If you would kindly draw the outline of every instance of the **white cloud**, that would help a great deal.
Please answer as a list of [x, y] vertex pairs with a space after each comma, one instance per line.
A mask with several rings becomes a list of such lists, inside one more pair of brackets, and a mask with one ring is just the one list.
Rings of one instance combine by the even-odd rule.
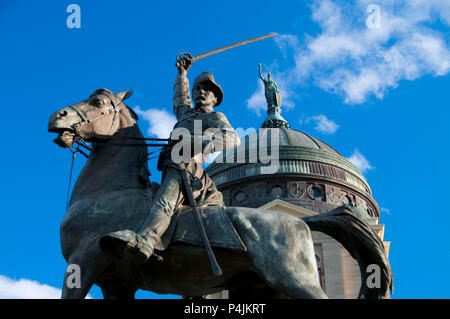
[[[9, 278], [5, 276], [0, 275], [0, 299], [61, 299], [61, 289], [56, 288], [33, 280], [25, 279], [14, 280]], [[92, 297], [89, 296], [86, 298], [90, 299]]]
[[252, 95], [247, 101], [247, 105], [248, 109], [253, 110], [259, 117], [261, 114], [261, 112], [266, 112], [267, 108], [267, 104], [266, 102], [263, 83], [260, 80], [258, 83], [258, 87], [254, 93]]
[[328, 119], [325, 115], [321, 114], [316, 116], [310, 117], [303, 121], [299, 121], [302, 123], [308, 123], [312, 121], [316, 124], [315, 125], [314, 129], [319, 132], [325, 134], [334, 134], [340, 126], [333, 121]]
[[299, 45], [299, 41], [297, 37], [292, 35], [286, 34], [281, 34], [274, 38], [274, 39], [278, 46], [281, 50], [285, 59], [288, 55], [289, 49], [293, 47], [297, 47]]
[[372, 167], [368, 160], [360, 153], [358, 149], [355, 149], [353, 153], [347, 159], [355, 165], [360, 171], [364, 173], [374, 168], [375, 167]]
[[319, 25], [320, 31], [315, 36], [307, 35], [302, 42], [296, 35], [283, 35], [276, 41], [284, 56], [289, 48], [294, 51], [295, 67], [284, 72], [285, 80], [291, 90], [300, 83], [311, 82], [325, 90], [342, 96], [347, 104], [357, 104], [362, 103], [372, 96], [382, 99], [390, 88], [396, 88], [401, 80], [414, 80], [425, 75], [442, 76], [450, 73], [450, 48], [447, 36], [431, 27], [440, 20], [445, 24], [450, 24], [450, 2], [442, 0], [399, 0], [394, 3], [390, 0], [380, 0], [376, 2], [380, 9], [380, 28], [370, 28], [365, 24], [370, 15], [366, 10], [373, 0], [357, 0], [351, 4], [341, 0], [315, 0], [311, 7], [313, 21]]
[[389, 209], [388, 208], [380, 207], [380, 211], [383, 213], [386, 213], [387, 215], [391, 215], [391, 213]]
[[148, 134], [152, 136], [156, 136], [158, 138], [168, 138], [173, 129], [174, 125], [178, 122], [174, 115], [170, 114], [164, 109], [150, 109], [145, 111], [141, 110], [139, 106], [137, 106], [133, 109], [136, 113], [149, 123]]

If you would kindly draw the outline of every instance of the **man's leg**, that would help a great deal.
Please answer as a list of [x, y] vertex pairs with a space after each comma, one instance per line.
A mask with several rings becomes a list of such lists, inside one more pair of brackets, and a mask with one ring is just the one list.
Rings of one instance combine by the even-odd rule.
[[139, 262], [145, 262], [153, 253], [154, 248], [160, 246], [162, 234], [167, 230], [172, 216], [178, 204], [182, 199], [182, 182], [180, 172], [174, 168], [168, 167], [163, 181], [161, 186], [155, 195], [150, 211], [140, 230], [136, 233], [127, 229], [111, 233], [101, 238], [100, 242], [100, 246], [107, 254], [117, 258], [122, 259], [127, 252], [137, 255], [136, 258]]
[[171, 218], [177, 206], [182, 200], [183, 197], [182, 192], [182, 179], [179, 171], [173, 168], [169, 167], [166, 172], [164, 180], [161, 186], [155, 195], [150, 211], [140, 230], [138, 231], [138, 235], [142, 236], [148, 244], [152, 245], [153, 248], [159, 246], [161, 237], [167, 229], [170, 223]]

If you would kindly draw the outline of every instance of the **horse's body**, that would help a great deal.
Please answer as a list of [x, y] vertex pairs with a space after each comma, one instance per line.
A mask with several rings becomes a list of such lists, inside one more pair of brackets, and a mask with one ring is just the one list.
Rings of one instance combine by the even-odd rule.
[[[68, 264], [77, 264], [81, 271], [81, 288], [69, 288], [67, 284], [70, 273], [66, 273], [63, 286], [62, 298], [84, 298], [94, 283], [100, 286], [105, 298], [132, 298], [138, 289], [195, 297], [228, 289], [231, 297], [261, 297], [324, 298], [328, 297], [320, 287], [311, 233], [311, 229], [325, 232], [340, 241], [359, 262], [363, 281], [361, 294], [367, 297], [383, 297], [391, 283], [390, 269], [381, 243], [367, 225], [351, 214], [340, 210], [335, 212], [309, 217], [304, 220], [280, 212], [264, 211], [248, 208], [226, 208], [227, 214], [248, 251], [219, 248], [213, 248], [217, 260], [223, 271], [223, 276], [213, 277], [204, 247], [174, 242], [165, 250], [160, 253], [164, 260], [159, 261], [152, 257], [143, 265], [136, 265], [129, 259], [118, 260], [108, 256], [101, 250], [98, 243], [100, 238], [110, 232], [122, 229], [136, 230], [140, 228], [150, 208], [157, 185], [148, 180], [146, 159], [147, 149], [143, 143], [141, 147], [114, 146], [113, 143], [123, 142], [122, 137], [143, 137], [133, 118], [132, 111], [126, 107], [118, 108], [116, 101], [114, 118], [105, 116], [104, 124], [109, 122], [110, 138], [105, 144], [93, 144], [92, 151], [77, 181], [72, 194], [69, 208], [62, 222], [60, 231], [62, 252]], [[61, 132], [74, 132], [73, 124], [85, 118], [71, 111], [70, 107], [57, 112], [50, 119], [48, 130], [61, 133], [59, 144], [67, 147], [71, 145], [70, 138]], [[377, 263], [382, 269], [382, 288], [369, 290], [365, 285], [365, 267], [371, 263]], [[75, 105], [78, 114], [88, 111], [89, 103], [83, 102]], [[119, 93], [114, 96], [122, 102], [124, 95]], [[99, 126], [104, 119], [96, 119]]]

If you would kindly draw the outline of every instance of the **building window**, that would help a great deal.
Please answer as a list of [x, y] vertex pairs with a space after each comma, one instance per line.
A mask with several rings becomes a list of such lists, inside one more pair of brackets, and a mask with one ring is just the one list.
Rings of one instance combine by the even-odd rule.
[[322, 263], [320, 258], [316, 253], [316, 259], [318, 270], [319, 276], [319, 280], [321, 288], [324, 289], [324, 272], [323, 261]]
[[323, 256], [322, 245], [320, 244], [314, 244], [315, 255], [316, 261], [319, 277], [319, 282], [321, 287], [325, 292], [325, 272], [324, 267]]
[[316, 198], [322, 197], [322, 193], [321, 192], [317, 187], [313, 187], [312, 189], [313, 197]]
[[309, 198], [313, 199], [314, 200], [322, 200], [323, 198], [323, 193], [321, 189], [321, 186], [317, 185], [310, 184], [307, 189], [308, 194]]
[[245, 193], [241, 191], [240, 191], [236, 193], [235, 196], [235, 200], [239, 202], [243, 202], [247, 197]]
[[281, 198], [283, 194], [283, 188], [279, 186], [274, 186], [271, 191], [272, 198]]

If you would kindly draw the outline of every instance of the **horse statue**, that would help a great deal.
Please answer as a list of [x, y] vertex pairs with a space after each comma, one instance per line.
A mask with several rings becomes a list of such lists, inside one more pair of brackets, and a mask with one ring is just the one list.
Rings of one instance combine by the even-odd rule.
[[[78, 177], [72, 192], [68, 208], [60, 226], [61, 249], [68, 266], [77, 265], [80, 271], [80, 285], [72, 289], [67, 283], [70, 273], [66, 271], [61, 298], [85, 298], [94, 283], [99, 286], [105, 299], [133, 299], [137, 289], [149, 290], [161, 294], [172, 294], [195, 298], [228, 289], [230, 298], [328, 298], [320, 285], [311, 232], [316, 231], [324, 232], [340, 242], [358, 262], [361, 274], [361, 284], [358, 298], [384, 298], [392, 287], [392, 272], [381, 241], [368, 225], [344, 206], [329, 212], [302, 218], [296, 217], [280, 212], [241, 207], [210, 207], [209, 210], [221, 210], [239, 237], [245, 249], [212, 246], [216, 258], [223, 271], [222, 276], [214, 276], [211, 272], [209, 261], [204, 246], [182, 241], [172, 241], [165, 250], [159, 252], [161, 258], [152, 257], [144, 264], [135, 264], [131, 258], [119, 260], [106, 255], [99, 246], [99, 239], [106, 234], [122, 229], [138, 230], [150, 209], [158, 184], [150, 181], [147, 163], [147, 147], [137, 123], [138, 117], [123, 101], [131, 95], [131, 91], [114, 93], [104, 88], [96, 91], [86, 100], [61, 109], [50, 116], [47, 131], [59, 134], [54, 142], [65, 148], [70, 148], [77, 141], [90, 142], [92, 147], [87, 161]], [[380, 268], [380, 286], [370, 289], [366, 283], [368, 277], [367, 266], [377, 264]], [[133, 139], [133, 147], [126, 146], [127, 139]], [[195, 227], [186, 232], [198, 233]]]

